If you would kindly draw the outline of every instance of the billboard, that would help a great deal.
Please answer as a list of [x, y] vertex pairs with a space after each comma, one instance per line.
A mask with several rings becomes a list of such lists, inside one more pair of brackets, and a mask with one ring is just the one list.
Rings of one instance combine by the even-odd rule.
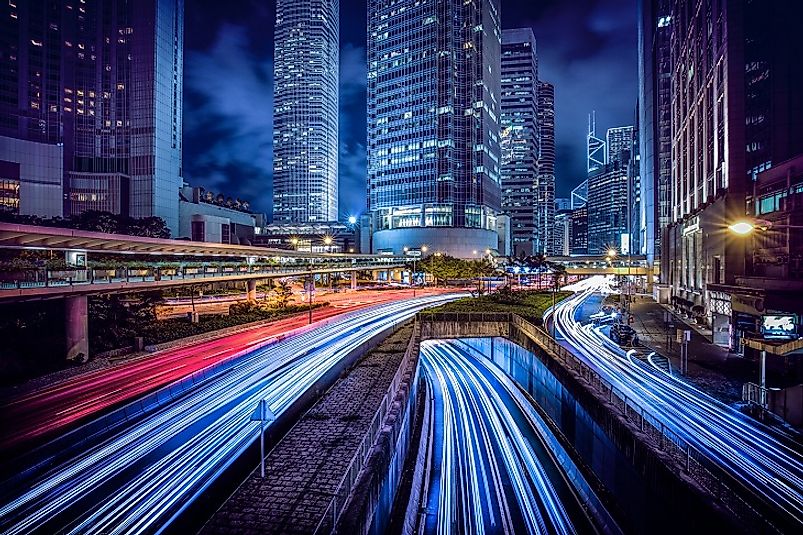
[[777, 315], [762, 315], [761, 332], [764, 338], [797, 338], [796, 325], [796, 316], [792, 314], [781, 314]]

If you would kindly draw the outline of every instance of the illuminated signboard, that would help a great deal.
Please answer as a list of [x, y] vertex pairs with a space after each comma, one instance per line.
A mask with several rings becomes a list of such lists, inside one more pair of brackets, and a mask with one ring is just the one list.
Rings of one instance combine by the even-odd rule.
[[765, 338], [797, 338], [796, 325], [796, 315], [786, 315], [766, 315], [762, 316], [761, 331]]

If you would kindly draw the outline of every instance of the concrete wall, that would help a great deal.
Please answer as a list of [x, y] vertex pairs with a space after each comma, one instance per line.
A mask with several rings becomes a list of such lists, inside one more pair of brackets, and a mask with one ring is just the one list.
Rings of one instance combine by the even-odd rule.
[[404, 255], [404, 247], [419, 249], [423, 244], [427, 246], [430, 253], [440, 252], [447, 255], [462, 258], [481, 258], [486, 249], [496, 250], [498, 246], [498, 234], [494, 231], [476, 228], [434, 227], [412, 227], [379, 231], [374, 233], [372, 247], [374, 252], [391, 252], [399, 256]]

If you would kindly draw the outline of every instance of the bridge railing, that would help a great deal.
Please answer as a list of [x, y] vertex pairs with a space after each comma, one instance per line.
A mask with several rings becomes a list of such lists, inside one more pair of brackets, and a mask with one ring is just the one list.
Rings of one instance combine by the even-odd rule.
[[321, 271], [388, 269], [388, 265], [347, 261], [343, 262], [311, 263], [283, 265], [209, 265], [170, 267], [150, 266], [138, 268], [96, 268], [53, 270], [42, 269], [0, 273], [0, 290], [52, 287], [88, 284], [127, 283], [206, 279], [211, 278], [262, 275], [273, 277], [298, 273]]

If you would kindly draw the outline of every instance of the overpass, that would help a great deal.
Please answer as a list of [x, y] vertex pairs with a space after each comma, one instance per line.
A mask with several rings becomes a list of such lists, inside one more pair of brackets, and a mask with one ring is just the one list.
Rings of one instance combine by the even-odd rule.
[[659, 265], [656, 261], [655, 265], [649, 266], [644, 255], [617, 256], [610, 259], [605, 255], [587, 255], [583, 256], [556, 256], [546, 259], [550, 262], [563, 265], [566, 269], [567, 274], [581, 276], [605, 275], [644, 276], [651, 278], [658, 275]]
[[[72, 229], [0, 223], [0, 248], [5, 257], [14, 256], [0, 270], [0, 303], [8, 303], [60, 298], [64, 298], [68, 345], [68, 358], [88, 353], [87, 336], [87, 296], [104, 294], [143, 291], [218, 282], [247, 281], [249, 297], [255, 296], [257, 281], [287, 277], [296, 277], [330, 273], [351, 273], [354, 286], [357, 271], [398, 271], [406, 265], [406, 258], [393, 256], [295, 251], [261, 247], [130, 236]], [[55, 270], [42, 260], [30, 262], [25, 260], [23, 251], [47, 251], [64, 255], [62, 265]]]

